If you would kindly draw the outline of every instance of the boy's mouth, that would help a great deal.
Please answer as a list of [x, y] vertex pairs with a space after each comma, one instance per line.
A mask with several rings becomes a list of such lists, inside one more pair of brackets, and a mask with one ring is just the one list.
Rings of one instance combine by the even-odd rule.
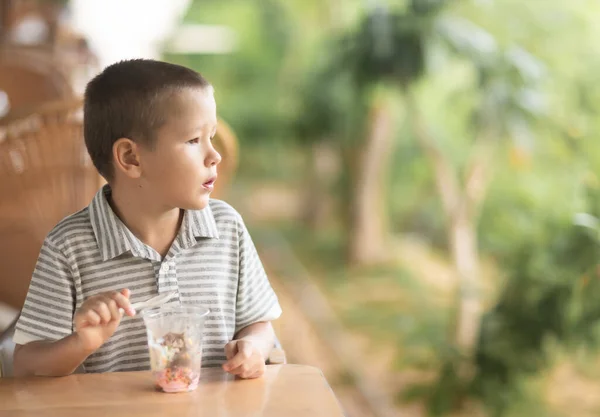
[[214, 184], [217, 178], [216, 176], [209, 179], [209, 180], [202, 184], [203, 188], [204, 188], [207, 190], [212, 191], [214, 187]]

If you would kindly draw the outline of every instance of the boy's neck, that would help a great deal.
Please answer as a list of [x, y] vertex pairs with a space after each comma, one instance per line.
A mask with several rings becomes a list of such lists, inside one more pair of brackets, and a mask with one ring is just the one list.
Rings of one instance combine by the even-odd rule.
[[178, 233], [183, 217], [183, 210], [176, 208], [157, 207], [156, 202], [148, 201], [138, 189], [123, 189], [123, 187], [111, 187], [112, 193], [109, 202], [114, 212], [134, 235], [144, 243], [154, 249], [164, 258], [168, 252], [172, 244]]

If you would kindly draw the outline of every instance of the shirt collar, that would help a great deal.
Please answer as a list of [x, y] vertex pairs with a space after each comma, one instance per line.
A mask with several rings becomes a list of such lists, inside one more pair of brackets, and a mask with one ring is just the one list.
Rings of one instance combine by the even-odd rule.
[[203, 210], [186, 210], [178, 236], [176, 239], [179, 243], [181, 247], [186, 248], [190, 247], [196, 244], [198, 238], [212, 238], [219, 239], [219, 235], [216, 222], [212, 211], [209, 204]]
[[[125, 225], [113, 211], [108, 201], [111, 194], [111, 189], [109, 185], [105, 185], [96, 195], [89, 206], [90, 220], [98, 246], [104, 261], [117, 257], [128, 251], [137, 257], [156, 260], [158, 254], [138, 239]], [[196, 244], [196, 238], [219, 238], [217, 227], [210, 205], [202, 210], [186, 210], [182, 224], [174, 243], [174, 248], [188, 248]]]

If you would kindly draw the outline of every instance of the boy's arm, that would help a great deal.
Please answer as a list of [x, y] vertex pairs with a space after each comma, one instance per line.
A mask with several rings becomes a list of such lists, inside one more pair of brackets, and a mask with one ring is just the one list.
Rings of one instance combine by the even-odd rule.
[[272, 288], [256, 249], [248, 231], [240, 216], [239, 221], [239, 274], [235, 312], [235, 329], [234, 334], [238, 337], [244, 329], [251, 325], [263, 322], [269, 322], [278, 319], [282, 313], [277, 296]]
[[271, 322], [259, 322], [248, 326], [241, 330], [233, 339], [239, 341], [241, 340], [248, 341], [261, 353], [264, 362], [267, 360], [275, 344], [275, 334]]
[[126, 289], [119, 292], [114, 291], [99, 294], [88, 298], [76, 312], [74, 318], [75, 332], [57, 341], [35, 341], [22, 345], [18, 344], [15, 349], [14, 356], [14, 372], [16, 376], [27, 376], [31, 375], [44, 376], [65, 376], [71, 374], [84, 362], [86, 358], [106, 342], [115, 332], [125, 312], [129, 316], [135, 315], [135, 311], [131, 307], [129, 301], [130, 292]]
[[14, 352], [14, 373], [16, 377], [35, 375], [40, 376], [64, 376], [72, 374], [84, 361], [92, 352], [84, 349], [76, 333], [57, 341], [36, 341], [23, 345], [16, 345]]
[[234, 340], [226, 345], [225, 350], [227, 361], [222, 367], [225, 371], [243, 378], [255, 378], [263, 375], [265, 368], [265, 363], [274, 346], [275, 336], [271, 323], [281, 315], [281, 309], [276, 295], [272, 288], [251, 238], [243, 221], [240, 216], [238, 220], [239, 254], [239, 275], [235, 313], [236, 322]]

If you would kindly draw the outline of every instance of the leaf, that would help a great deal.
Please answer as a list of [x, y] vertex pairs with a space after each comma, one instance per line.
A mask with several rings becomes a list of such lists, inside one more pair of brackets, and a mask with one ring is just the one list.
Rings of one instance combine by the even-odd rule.
[[499, 47], [494, 37], [487, 31], [468, 20], [453, 16], [443, 16], [438, 19], [434, 25], [436, 34], [443, 40], [458, 54], [471, 60], [481, 66], [490, 66], [497, 60], [499, 52]]
[[516, 102], [522, 110], [527, 112], [535, 116], [542, 116], [548, 113], [548, 98], [540, 90], [528, 87], [520, 88], [516, 93]]
[[525, 83], [539, 83], [546, 75], [546, 69], [543, 63], [533, 55], [523, 48], [517, 45], [508, 48], [505, 54], [505, 59], [511, 66], [517, 70], [522, 77]]
[[573, 219], [573, 223], [578, 226], [588, 228], [596, 232], [600, 232], [600, 220], [594, 216], [590, 214], [586, 213], [576, 213]]

